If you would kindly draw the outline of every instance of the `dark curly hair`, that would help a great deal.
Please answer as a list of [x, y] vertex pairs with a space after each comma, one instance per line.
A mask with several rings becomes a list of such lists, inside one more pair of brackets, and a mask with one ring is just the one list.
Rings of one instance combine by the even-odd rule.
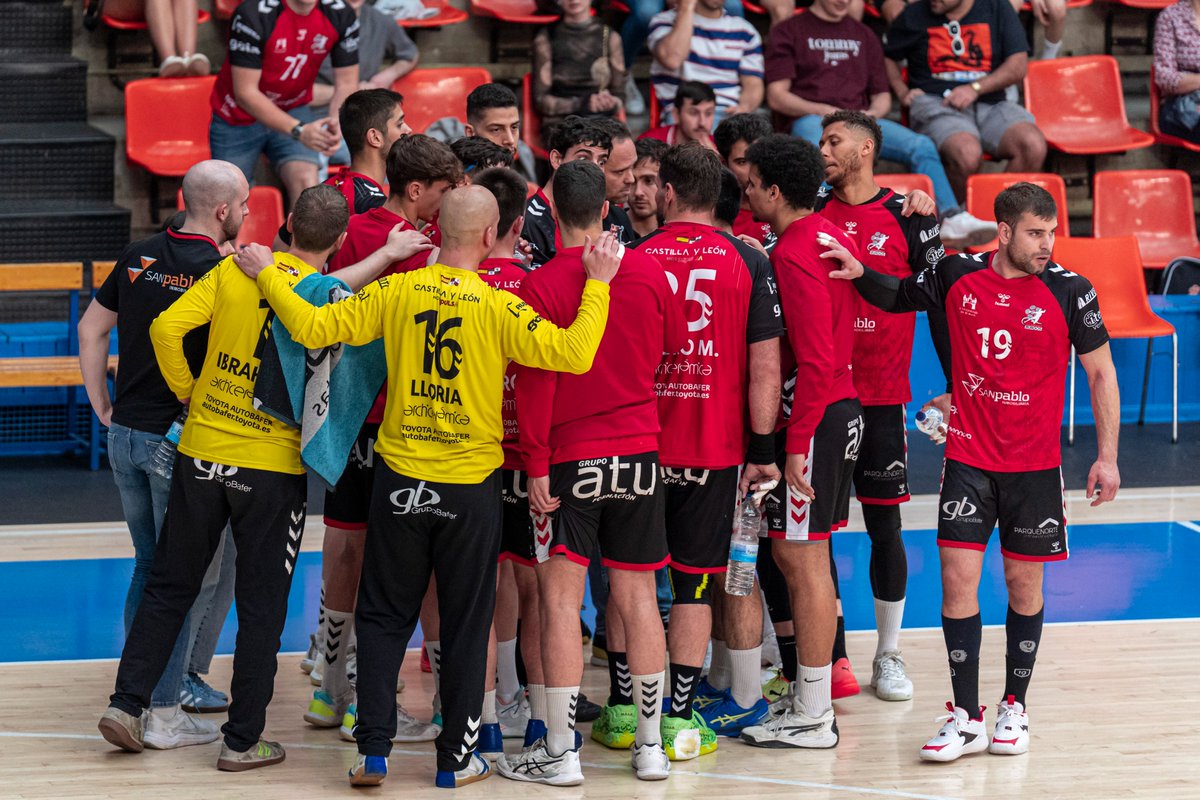
[[774, 134], [754, 142], [747, 150], [746, 157], [752, 167], [756, 168], [761, 177], [764, 188], [777, 186], [788, 205], [794, 209], [812, 209], [815, 205], [817, 193], [823, 181], [824, 162], [816, 146], [807, 141], [785, 134]]
[[761, 115], [753, 113], [740, 113], [725, 118], [718, 125], [713, 134], [714, 143], [722, 159], [727, 161], [734, 145], [739, 141], [744, 141], [748, 144], [752, 144], [762, 138], [772, 134], [773, 130], [769, 121]]
[[567, 117], [559, 124], [555, 126], [547, 142], [549, 150], [556, 151], [563, 157], [573, 147], [583, 144], [593, 145], [605, 151], [612, 151], [612, 137], [609, 131], [595, 124], [594, 120], [586, 119], [582, 117], [572, 115]]

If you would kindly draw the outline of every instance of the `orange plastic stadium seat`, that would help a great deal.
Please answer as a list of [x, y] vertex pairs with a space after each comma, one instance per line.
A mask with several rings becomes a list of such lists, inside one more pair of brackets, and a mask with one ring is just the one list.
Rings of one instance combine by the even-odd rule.
[[238, 6], [240, 5], [240, 0], [214, 0], [214, 13], [217, 18], [223, 20], [227, 20], [231, 19]]
[[1191, 142], [1187, 140], [1161, 131], [1159, 127], [1159, 111], [1161, 100], [1161, 91], [1156, 84], [1154, 67], [1151, 65], [1150, 76], [1150, 131], [1158, 143], [1182, 148], [1196, 152], [1200, 152], [1200, 144]]
[[[135, 31], [148, 30], [148, 24], [144, 17], [133, 19], [124, 19], [101, 13], [100, 20], [105, 26], [116, 30], [129, 31]], [[203, 9], [198, 9], [197, 16], [197, 24], [203, 24], [209, 22], [211, 18], [211, 14]]]
[[521, 102], [521, 138], [537, 158], [548, 159], [548, 153], [542, 144], [541, 135], [541, 117], [532, 99], [532, 77], [530, 73], [526, 73], [522, 79]]
[[1095, 177], [1093, 223], [1093, 234], [1098, 237], [1137, 236], [1144, 266], [1163, 269], [1173, 258], [1184, 256], [1200, 258], [1200, 241], [1198, 241], [1191, 180], [1186, 172], [1175, 170], [1123, 170], [1098, 172]]
[[[994, 202], [997, 195], [1006, 188], [1018, 182], [1029, 182], [1046, 189], [1052, 196], [1056, 204], [1058, 213], [1058, 227], [1056, 235], [1059, 239], [1070, 237], [1065, 181], [1060, 175], [1047, 173], [991, 173], [968, 176], [967, 187], [966, 210], [979, 219], [995, 221]], [[998, 240], [993, 240], [987, 244], [979, 247], [969, 248], [969, 252], [984, 252], [996, 248]]]
[[1131, 126], [1127, 119], [1121, 82], [1116, 60], [1110, 56], [1088, 56], [1030, 62], [1024, 82], [1025, 103], [1050, 146], [1064, 153], [1082, 155], [1117, 153], [1149, 146], [1154, 143], [1154, 137]]
[[556, 21], [559, 15], [555, 14], [541, 14], [537, 12], [535, 0], [470, 0], [470, 8], [472, 13], [479, 16], [491, 17], [505, 22], [522, 24], [543, 25]]
[[469, 17], [468, 13], [451, 5], [444, 0], [422, 0], [422, 4], [427, 8], [436, 8], [439, 12], [433, 16], [421, 19], [400, 19], [396, 22], [402, 27], [411, 29], [428, 28], [436, 28], [460, 23], [466, 21]]
[[128, 160], [156, 175], [181, 177], [195, 163], [210, 158], [209, 127], [212, 115], [209, 101], [216, 75], [165, 80], [154, 78], [130, 82], [125, 89], [126, 119], [126, 151]]
[[466, 121], [466, 96], [480, 85], [493, 82], [488, 69], [476, 67], [418, 69], [397, 80], [391, 88], [404, 96], [403, 105], [407, 124], [416, 132], [424, 132], [429, 125], [441, 118], [451, 116]]
[[[250, 214], [245, 218], [236, 241], [238, 245], [254, 243], [270, 247], [284, 221], [283, 198], [281, 191], [273, 186], [255, 186], [250, 189], [248, 204]], [[176, 206], [179, 211], [185, 210], [182, 188], [176, 194]]]
[[914, 190], [921, 190], [934, 198], [934, 187], [931, 179], [926, 174], [912, 174], [890, 173], [888, 174], [876, 174], [875, 179], [877, 184], [883, 187], [888, 188], [900, 194], [907, 194]]

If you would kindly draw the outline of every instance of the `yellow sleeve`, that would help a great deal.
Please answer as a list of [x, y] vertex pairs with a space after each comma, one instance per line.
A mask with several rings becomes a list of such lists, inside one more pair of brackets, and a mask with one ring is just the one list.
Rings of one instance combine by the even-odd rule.
[[590, 370], [607, 322], [609, 307], [609, 285], [600, 281], [588, 280], [585, 285], [576, 319], [569, 328], [561, 328], [539, 316], [531, 306], [507, 291], [500, 291], [498, 300], [503, 306], [501, 311], [502, 325], [501, 339], [505, 355], [520, 364], [552, 371], [582, 374]]
[[169, 388], [181, 400], [189, 400], [196, 382], [184, 353], [183, 338], [189, 332], [210, 322], [212, 318], [222, 265], [218, 265], [199, 279], [177, 300], [154, 320], [150, 328], [150, 336], [161, 372]]
[[[367, 285], [353, 297], [319, 307], [313, 306], [294, 292], [293, 284], [281, 268], [268, 267], [259, 274], [257, 281], [260, 290], [294, 341], [308, 349], [325, 347], [340, 342], [356, 345], [364, 345], [382, 336], [388, 283], [377, 281]], [[390, 283], [396, 283], [396, 276], [390, 276]]]

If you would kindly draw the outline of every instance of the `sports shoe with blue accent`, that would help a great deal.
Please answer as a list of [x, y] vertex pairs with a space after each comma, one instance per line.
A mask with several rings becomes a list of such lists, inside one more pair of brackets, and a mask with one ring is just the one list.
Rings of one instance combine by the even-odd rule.
[[530, 747], [547, 735], [547, 727], [545, 721], [531, 718], [528, 722], [526, 726], [523, 742], [522, 749]]
[[481, 726], [477, 751], [490, 762], [495, 762], [503, 752], [503, 736], [499, 723], [486, 723]]
[[383, 783], [387, 776], [387, 758], [382, 756], [369, 756], [359, 755], [355, 764], [349, 771], [349, 781], [352, 786], [377, 786]]
[[304, 715], [304, 720], [315, 727], [322, 728], [329, 728], [338, 727], [344, 722], [344, 718], [348, 710], [348, 705], [341, 704], [334, 700], [329, 694], [322, 690], [316, 690], [307, 710]]
[[693, 709], [701, 709], [719, 702], [723, 700], [727, 694], [725, 690], [716, 689], [705, 679], [700, 680], [693, 703]]
[[766, 700], [761, 698], [749, 708], [740, 707], [729, 693], [725, 691], [723, 700], [700, 709], [700, 713], [711, 729], [718, 735], [736, 737], [747, 727], [759, 724], [768, 716], [769, 706]]
[[225, 694], [216, 690], [210, 686], [196, 673], [188, 673], [184, 675], [180, 688], [179, 702], [184, 711], [192, 713], [217, 713], [227, 710], [229, 705], [228, 698]]
[[487, 761], [477, 752], [472, 752], [468, 758], [467, 764], [462, 768], [456, 771], [438, 770], [435, 781], [436, 785], [440, 788], [460, 788], [466, 785], [483, 780], [490, 777], [491, 769]]

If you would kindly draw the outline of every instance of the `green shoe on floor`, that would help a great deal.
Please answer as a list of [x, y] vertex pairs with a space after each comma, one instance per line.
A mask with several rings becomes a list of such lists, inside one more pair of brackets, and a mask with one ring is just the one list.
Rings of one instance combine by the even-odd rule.
[[661, 716], [661, 732], [664, 749], [671, 761], [681, 761], [693, 759], [716, 751], [718, 745], [716, 733], [711, 729], [697, 711], [693, 710], [692, 719], [686, 720], [667, 715]]
[[591, 739], [609, 748], [627, 751], [634, 743], [637, 723], [637, 710], [633, 704], [624, 704], [612, 706], [606, 704], [602, 709], [600, 715], [592, 724]]

